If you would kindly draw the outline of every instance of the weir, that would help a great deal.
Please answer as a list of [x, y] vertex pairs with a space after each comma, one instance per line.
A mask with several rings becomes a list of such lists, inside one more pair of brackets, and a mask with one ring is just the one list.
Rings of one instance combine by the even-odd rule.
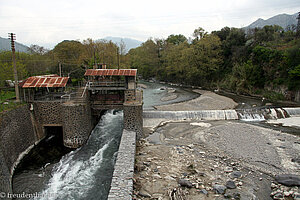
[[189, 111], [143, 111], [143, 118], [151, 120], [152, 119], [157, 119], [178, 120], [233, 120], [256, 121], [260, 121], [270, 119], [277, 119], [284, 118], [292, 116], [300, 116], [300, 108], [264, 108], [260, 109], [253, 109], [231, 110], [211, 110]]

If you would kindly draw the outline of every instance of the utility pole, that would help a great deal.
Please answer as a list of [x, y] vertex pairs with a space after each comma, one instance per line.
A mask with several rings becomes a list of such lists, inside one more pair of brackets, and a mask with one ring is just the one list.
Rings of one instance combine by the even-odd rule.
[[17, 69], [16, 65], [15, 50], [15, 45], [14, 41], [16, 40], [16, 37], [14, 33], [9, 33], [9, 38], [11, 41], [12, 58], [13, 62], [14, 74], [15, 88], [16, 98], [16, 102], [20, 102], [19, 89]]
[[117, 59], [118, 71], [120, 67], [120, 60], [119, 47], [117, 45]]
[[62, 66], [60, 61], [59, 63], [59, 72], [60, 78], [62, 75]]

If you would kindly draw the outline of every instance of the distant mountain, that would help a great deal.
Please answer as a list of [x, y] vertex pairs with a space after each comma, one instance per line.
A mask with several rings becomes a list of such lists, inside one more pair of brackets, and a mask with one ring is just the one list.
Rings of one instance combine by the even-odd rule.
[[272, 17], [266, 20], [260, 18], [246, 27], [243, 28], [247, 29], [258, 28], [262, 28], [267, 25], [278, 25], [285, 29], [290, 25], [295, 24], [293, 25], [297, 25], [297, 19], [298, 13], [292, 15], [284, 14], [280, 14]]
[[141, 41], [129, 38], [113, 37], [111, 37], [109, 36], [102, 39], [106, 40], [111, 41], [115, 43], [120, 44], [122, 40], [125, 43], [126, 47], [126, 49], [127, 53], [130, 49], [135, 48], [141, 45], [143, 42]]
[[[11, 44], [9, 39], [3, 38], [0, 37], [0, 52], [3, 51], [11, 51]], [[29, 48], [29, 47], [20, 43], [16, 42], [15, 43], [15, 48], [17, 52], [21, 52], [30, 53]]]

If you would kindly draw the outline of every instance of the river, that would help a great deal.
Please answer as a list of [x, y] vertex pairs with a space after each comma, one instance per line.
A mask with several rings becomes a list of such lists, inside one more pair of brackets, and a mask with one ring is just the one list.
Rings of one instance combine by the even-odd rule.
[[25, 192], [30, 194], [38, 192], [39, 196], [31, 199], [52, 200], [61, 200], [70, 199], [83, 200], [88, 199], [92, 200], [107, 199], [110, 186], [113, 169], [116, 157], [116, 153], [118, 149], [123, 127], [123, 112], [118, 112], [110, 111], [103, 115], [97, 126], [94, 128], [88, 141], [84, 146], [73, 151], [63, 156], [57, 163], [48, 165], [47, 164], [46, 169], [42, 168], [27, 170], [29, 169], [24, 170], [14, 176], [14, 193], [20, 193]]
[[[31, 199], [57, 200], [64, 199], [74, 199], [78, 200], [83, 199], [106, 199], [109, 191], [116, 156], [122, 132], [123, 118], [123, 112], [108, 111], [101, 119], [92, 132], [88, 142], [81, 148], [74, 150], [66, 149], [60, 144], [52, 150], [61, 153], [55, 154], [54, 158], [50, 158], [50, 154], [46, 154], [35, 148], [29, 155], [29, 159], [24, 159], [13, 176], [13, 187], [14, 193], [20, 193], [24, 192], [28, 194], [38, 192], [39, 196]], [[167, 104], [185, 101], [198, 97], [200, 95], [195, 93], [190, 89], [167, 85], [166, 84], [141, 82], [148, 88], [144, 90], [144, 110], [152, 110], [157, 105]], [[240, 108], [246, 108], [255, 106], [260, 106], [260, 100], [249, 98], [239, 98], [236, 94], [234, 99], [239, 99]], [[47, 149], [52, 146], [51, 141], [54, 141], [55, 137], [50, 135], [47, 139], [44, 140], [38, 148]], [[176, 94], [176, 98], [171, 98], [167, 101], [162, 99]], [[263, 126], [269, 126], [267, 123]], [[295, 129], [290, 130], [292, 133]], [[36, 159], [41, 157], [43, 159]]]

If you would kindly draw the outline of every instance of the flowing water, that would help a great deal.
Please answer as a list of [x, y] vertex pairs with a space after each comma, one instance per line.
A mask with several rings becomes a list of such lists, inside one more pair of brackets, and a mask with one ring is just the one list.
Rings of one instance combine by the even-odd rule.
[[[111, 181], [116, 155], [119, 145], [123, 127], [123, 113], [110, 111], [103, 115], [98, 125], [94, 128], [88, 141], [84, 146], [63, 156], [58, 163], [54, 164], [49, 177], [45, 184], [41, 186], [40, 191], [34, 191], [39, 193], [39, 196], [31, 199], [52, 200], [59, 200], [72, 199], [80, 200], [107, 199]], [[44, 176], [40, 176], [42, 179]]]
[[[174, 86], [171, 86], [166, 84], [156, 83], [152, 83], [141, 81], [141, 83], [145, 85], [147, 88], [143, 90], [143, 103], [144, 101], [143, 108], [145, 110], [154, 110], [153, 106], [168, 104], [186, 101], [195, 98], [199, 96], [200, 95], [196, 93], [191, 90], [191, 89]], [[165, 101], [161, 100], [165, 97], [171, 96], [172, 95], [176, 95], [177, 98], [171, 99], [167, 101]]]

